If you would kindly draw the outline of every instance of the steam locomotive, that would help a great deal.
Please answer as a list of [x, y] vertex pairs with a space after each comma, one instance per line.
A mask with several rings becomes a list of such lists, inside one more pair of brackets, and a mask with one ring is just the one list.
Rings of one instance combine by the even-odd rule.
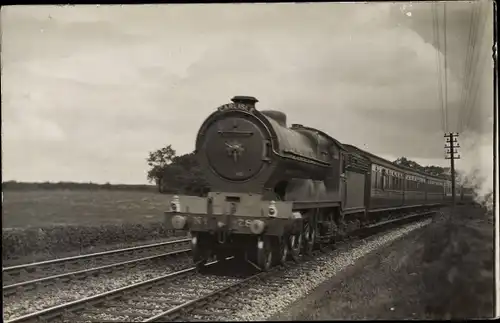
[[[190, 231], [193, 261], [201, 268], [213, 255], [218, 259], [225, 259], [230, 256], [243, 259], [262, 270], [268, 270], [272, 265], [283, 263], [289, 258], [296, 260], [302, 255], [311, 254], [314, 248], [337, 241], [352, 231], [400, 218], [411, 212], [439, 207], [446, 203], [451, 193], [451, 184], [449, 180], [402, 167], [348, 144], [343, 144], [320, 130], [297, 124], [287, 125], [286, 114], [271, 110], [258, 111], [255, 106], [258, 100], [248, 96], [235, 96], [230, 103], [222, 105], [203, 122], [196, 137], [196, 153], [211, 189], [207, 197], [187, 196], [183, 195], [171, 197], [170, 208], [165, 214], [168, 229]], [[459, 187], [461, 201], [472, 201], [472, 189]]]

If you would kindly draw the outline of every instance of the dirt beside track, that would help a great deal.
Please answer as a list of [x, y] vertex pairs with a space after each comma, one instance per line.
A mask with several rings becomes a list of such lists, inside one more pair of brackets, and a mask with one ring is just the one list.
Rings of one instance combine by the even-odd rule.
[[480, 208], [458, 207], [451, 224], [446, 219], [449, 211], [445, 210], [445, 216], [435, 216], [431, 224], [410, 234], [402, 239], [394, 242], [388, 247], [366, 257], [330, 280], [324, 283], [305, 298], [293, 304], [271, 320], [299, 320], [414, 319], [457, 319], [494, 317], [494, 262], [493, 243], [494, 233], [491, 218]]

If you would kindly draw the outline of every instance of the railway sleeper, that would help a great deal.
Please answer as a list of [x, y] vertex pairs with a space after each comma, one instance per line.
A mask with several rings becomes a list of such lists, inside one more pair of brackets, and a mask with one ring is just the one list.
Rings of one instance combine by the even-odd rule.
[[[231, 310], [235, 307], [227, 304], [225, 304], [220, 301], [217, 301], [220, 303], [216, 304], [215, 304], [210, 305], [214, 308], [225, 310]], [[236, 302], [241, 304], [242, 303], [250, 304], [250, 302], [244, 302], [241, 300], [235, 300]]]
[[207, 316], [211, 316], [221, 314], [218, 312], [209, 311], [207, 310], [196, 309], [192, 311], [191, 314], [198, 315]]
[[[140, 305], [133, 304], [127, 303], [129, 304], [122, 304], [114, 306], [112, 307], [114, 308], [127, 309], [131, 306], [135, 309], [149, 310], [152, 311], [159, 310], [159, 308], [157, 307], [152, 306]], [[169, 302], [168, 302], [169, 304], [171, 303]], [[142, 301], [144, 301], [143, 299]]]
[[140, 297], [136, 297], [131, 300], [138, 302], [140, 301], [163, 302], [164, 302], [175, 305], [180, 305], [185, 303], [185, 301], [182, 301], [178, 299], [170, 299], [158, 297], [146, 297], [142, 298]]
[[118, 311], [107, 308], [106, 309], [102, 309], [97, 311], [86, 311], [81, 314], [83, 314], [90, 317], [94, 316], [99, 316], [103, 314], [106, 314], [118, 317], [125, 316], [135, 318], [141, 318], [145, 316], [144, 314], [139, 313], [125, 312], [118, 310]]

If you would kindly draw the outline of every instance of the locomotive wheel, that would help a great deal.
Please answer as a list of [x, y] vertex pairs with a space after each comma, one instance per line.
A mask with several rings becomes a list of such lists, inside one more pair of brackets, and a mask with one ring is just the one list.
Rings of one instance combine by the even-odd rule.
[[267, 271], [271, 268], [273, 259], [273, 255], [271, 243], [270, 239], [265, 237], [259, 237], [257, 247], [257, 264], [261, 269], [263, 271]]
[[311, 225], [311, 223], [307, 223], [305, 226], [304, 231], [305, 242], [304, 247], [304, 254], [307, 255], [311, 255], [313, 251], [315, 243], [316, 233], [316, 229], [314, 225]]
[[277, 264], [280, 265], [285, 265], [286, 262], [288, 257], [289, 253], [288, 239], [284, 237], [280, 239], [275, 258]]
[[292, 259], [296, 262], [300, 261], [300, 252], [302, 248], [302, 232], [299, 233], [290, 235], [289, 238], [289, 248]]

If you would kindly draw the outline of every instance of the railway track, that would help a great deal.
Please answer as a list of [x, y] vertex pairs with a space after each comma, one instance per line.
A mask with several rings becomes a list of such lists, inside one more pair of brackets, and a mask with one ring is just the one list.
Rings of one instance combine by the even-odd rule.
[[[203, 301], [238, 287], [262, 275], [263, 273], [251, 274], [247, 277], [235, 277], [227, 275], [203, 274], [197, 272], [194, 266], [179, 271], [110, 291], [49, 308], [6, 321], [11, 323], [18, 322], [30, 322], [53, 321], [59, 322], [78, 321], [153, 321], [179, 317], [184, 310], [202, 305]], [[209, 270], [220, 262], [214, 261], [206, 265]]]
[[82, 279], [89, 276], [121, 269], [133, 267], [140, 263], [149, 262], [169, 257], [175, 257], [190, 252], [189, 238], [170, 241], [139, 246], [96, 253], [32, 263], [2, 268], [3, 280], [3, 293], [5, 297], [19, 292], [38, 288], [60, 282], [65, 282], [75, 279]]
[[[234, 303], [239, 301], [230, 297], [250, 284], [270, 277], [279, 275], [284, 273], [283, 267], [275, 267], [270, 272], [235, 275], [224, 274], [197, 273], [195, 266], [99, 294], [38, 311], [5, 321], [9, 323], [53, 321], [60, 322], [83, 321], [139, 321], [143, 322], [183, 320], [187, 318], [203, 319], [207, 320], [215, 315], [222, 315], [232, 309]], [[311, 258], [305, 258], [300, 263], [292, 263], [287, 268], [303, 266], [304, 270], [312, 270], [306, 266], [312, 262]], [[217, 264], [222, 264], [224, 269], [233, 268], [229, 259], [223, 262], [215, 261], [208, 264], [208, 268], [216, 268]], [[375, 226], [368, 230], [373, 235], [385, 226]], [[417, 218], [416, 214], [400, 220], [404, 223]], [[270, 288], [280, 288], [280, 282], [272, 284]], [[294, 278], [285, 276], [278, 278], [284, 281]], [[430, 215], [435, 212], [424, 212], [420, 216]], [[316, 257], [323, 252], [316, 251], [313, 257]], [[394, 226], [395, 221], [389, 221]], [[316, 269], [319, 264], [313, 264]]]

